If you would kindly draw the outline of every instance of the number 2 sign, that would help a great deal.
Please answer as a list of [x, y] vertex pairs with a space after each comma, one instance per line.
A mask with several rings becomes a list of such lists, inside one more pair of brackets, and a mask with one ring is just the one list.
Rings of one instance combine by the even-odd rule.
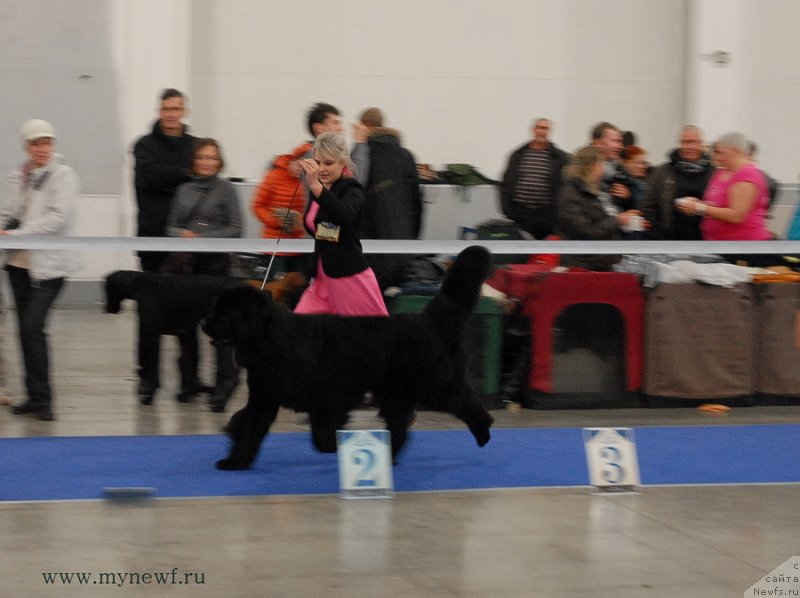
[[340, 493], [343, 498], [382, 498], [391, 497], [393, 488], [391, 449], [390, 433], [386, 430], [338, 430], [337, 435], [337, 445], [340, 486]]

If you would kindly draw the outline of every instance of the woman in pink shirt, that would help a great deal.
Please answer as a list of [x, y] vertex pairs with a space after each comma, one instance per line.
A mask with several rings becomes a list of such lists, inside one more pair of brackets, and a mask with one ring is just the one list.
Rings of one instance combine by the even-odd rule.
[[766, 180], [763, 174], [750, 160], [747, 155], [748, 147], [747, 139], [739, 133], [729, 133], [718, 140], [714, 145], [713, 159], [719, 166], [709, 182], [702, 201], [696, 198], [681, 198], [677, 201], [679, 210], [686, 214], [702, 215], [701, 230], [704, 240], [768, 240], [773, 238], [765, 224], [765, 216], [769, 202], [769, 194]]

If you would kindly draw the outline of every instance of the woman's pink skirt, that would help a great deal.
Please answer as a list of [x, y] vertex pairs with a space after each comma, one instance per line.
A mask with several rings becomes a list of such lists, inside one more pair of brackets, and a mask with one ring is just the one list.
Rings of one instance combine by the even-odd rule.
[[304, 292], [293, 312], [300, 314], [319, 314], [323, 313], [347, 316], [389, 316], [376, 278], [373, 271], [369, 268], [355, 275], [341, 278], [332, 278], [326, 275], [323, 270], [321, 260], [318, 260], [316, 274], [308, 288]]

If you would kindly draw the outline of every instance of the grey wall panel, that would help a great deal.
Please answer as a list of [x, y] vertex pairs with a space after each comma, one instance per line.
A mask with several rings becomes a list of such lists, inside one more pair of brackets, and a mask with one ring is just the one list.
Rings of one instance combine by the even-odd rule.
[[34, 2], [22, 0], [4, 0], [0, 5], [0, 81], [0, 174], [4, 175], [24, 159], [18, 131], [20, 123], [29, 118], [43, 118], [52, 121], [58, 132], [57, 149], [79, 173], [83, 194], [118, 194], [120, 186], [120, 170], [126, 146], [120, 136], [118, 87], [111, 49], [110, 3], [100, 0], [38, 0]]

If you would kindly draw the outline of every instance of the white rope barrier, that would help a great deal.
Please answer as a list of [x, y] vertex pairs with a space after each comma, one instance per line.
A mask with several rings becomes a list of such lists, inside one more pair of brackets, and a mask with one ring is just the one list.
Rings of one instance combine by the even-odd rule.
[[[362, 240], [365, 254], [454, 254], [471, 245], [480, 245], [498, 254], [638, 254], [755, 254], [800, 255], [800, 241], [495, 241], [473, 240]], [[0, 249], [64, 249], [85, 250], [211, 252], [271, 253], [275, 248], [275, 239], [198, 239], [143, 237], [110, 237], [0, 236]], [[308, 253], [313, 252], [313, 241], [309, 239], [282, 239], [279, 248], [279, 252]]]

